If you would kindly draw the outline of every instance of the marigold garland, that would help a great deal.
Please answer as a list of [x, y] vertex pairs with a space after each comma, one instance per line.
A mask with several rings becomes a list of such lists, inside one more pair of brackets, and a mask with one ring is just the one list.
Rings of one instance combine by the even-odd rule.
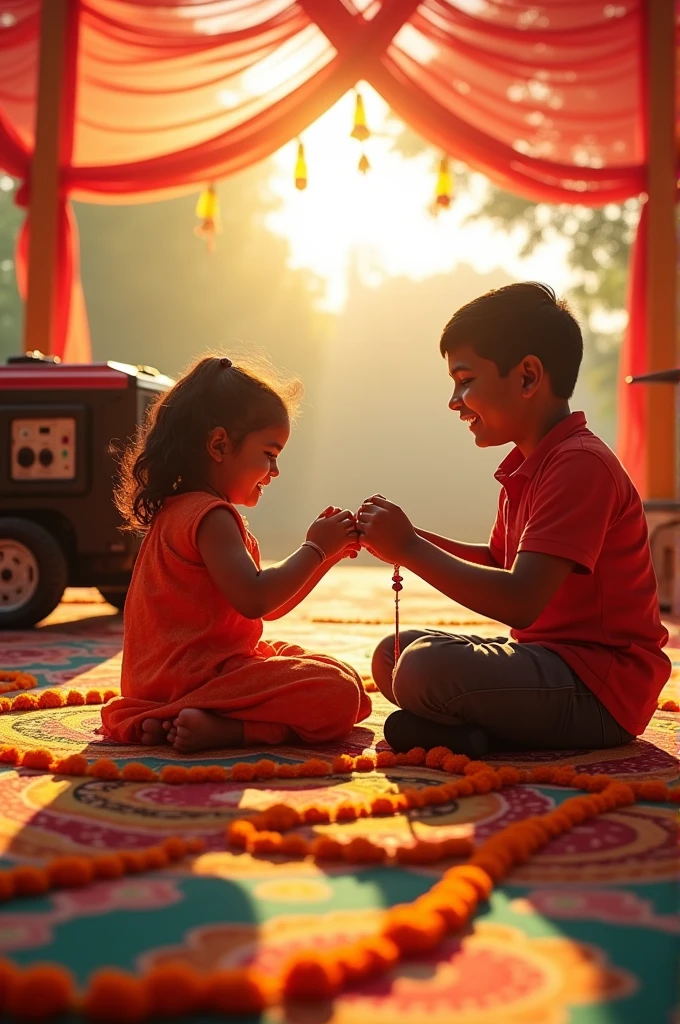
[[[140, 762], [129, 762], [121, 769], [107, 757], [91, 763], [80, 753], [59, 757], [46, 748], [24, 751], [0, 746], [0, 763], [58, 774], [135, 782], [172, 784], [324, 777], [393, 768], [400, 765], [429, 768], [458, 777], [438, 785], [379, 795], [365, 801], [347, 800], [331, 809], [313, 803], [299, 810], [281, 803], [230, 824], [226, 833], [230, 844], [259, 856], [273, 854], [349, 863], [422, 864], [467, 857], [467, 862], [450, 867], [428, 892], [411, 903], [387, 909], [379, 934], [321, 953], [305, 951], [289, 958], [278, 977], [265, 977], [250, 968], [216, 971], [201, 975], [185, 964], [167, 964], [139, 977], [111, 967], [97, 970], [80, 996], [69, 971], [57, 964], [33, 965], [25, 969], [0, 958], [0, 1011], [20, 1019], [52, 1017], [69, 1010], [80, 1010], [91, 1020], [119, 1022], [141, 1021], [161, 1014], [185, 1015], [203, 1011], [227, 1014], [257, 1013], [283, 1000], [331, 998], [345, 986], [392, 969], [400, 959], [432, 949], [447, 935], [467, 926], [479, 903], [488, 899], [494, 886], [548, 842], [591, 817], [643, 800], [680, 803], [680, 787], [671, 789], [661, 780], [622, 783], [604, 774], [590, 775], [570, 765], [555, 767], [542, 765], [528, 770], [473, 761], [440, 746], [426, 753], [421, 747], [400, 755], [389, 751], [326, 759], [312, 758], [299, 764], [279, 764], [269, 759], [225, 765], [192, 766], [167, 765], [157, 772]], [[522, 783], [536, 783], [572, 787], [585, 791], [549, 813], [512, 824], [475, 848], [468, 838], [421, 841], [389, 849], [363, 836], [340, 842], [322, 834], [310, 840], [291, 831], [297, 827], [392, 815]], [[22, 865], [0, 872], [0, 900], [42, 894], [56, 888], [83, 887], [96, 880], [118, 878], [124, 874], [163, 869], [178, 858], [201, 850], [201, 840], [171, 837], [147, 849], [89, 856], [60, 856], [41, 867]], [[43, 691], [38, 695], [21, 694], [12, 700], [0, 700], [0, 712], [102, 703], [117, 695], [115, 691]], [[675, 701], [660, 703], [660, 710], [680, 711]], [[36, 681], [13, 688], [32, 689]]]
[[[393, 859], [401, 863], [430, 863], [442, 856], [453, 858], [472, 853], [467, 862], [449, 868], [431, 890], [411, 903], [387, 909], [379, 934], [322, 953], [305, 951], [291, 956], [276, 978], [262, 976], [250, 968], [220, 970], [200, 975], [185, 964], [167, 964], [138, 977], [112, 967], [96, 970], [82, 995], [78, 997], [70, 972], [58, 965], [34, 965], [22, 970], [7, 960], [0, 960], [0, 1009], [20, 1019], [39, 1016], [43, 1019], [79, 1008], [89, 1019], [116, 1022], [142, 1021], [159, 1014], [189, 1014], [204, 1011], [226, 1014], [255, 1013], [286, 999], [328, 999], [347, 985], [392, 969], [400, 959], [435, 948], [448, 933], [459, 931], [468, 924], [477, 907], [514, 866], [524, 863], [542, 846], [587, 819], [643, 799], [657, 801], [673, 799], [675, 794], [660, 779], [628, 784], [600, 775], [577, 774], [571, 767], [540, 766], [529, 771], [475, 762], [440, 747], [427, 753], [417, 749], [408, 753], [408, 763], [427, 764], [440, 770], [454, 766], [463, 776], [445, 784], [401, 792], [392, 802], [376, 797], [370, 805], [349, 801], [333, 810], [313, 805], [300, 811], [282, 803], [229, 825], [228, 840], [238, 847], [282, 854], [367, 863], [388, 861], [385, 849], [362, 836], [343, 844], [322, 835], [309, 842], [301, 836], [281, 834], [309, 821], [311, 809], [323, 821], [342, 820], [352, 806], [355, 818], [377, 813], [395, 814], [411, 806], [422, 806], [463, 795], [494, 790], [525, 782], [571, 785], [575, 782], [590, 795], [571, 797], [550, 813], [511, 824], [475, 849], [467, 839], [419, 842]], [[42, 869], [23, 865], [0, 873], [0, 893], [5, 898], [40, 893], [56, 887], [88, 885], [95, 878], [114, 877], [127, 871], [160, 869], [187, 852], [197, 852], [201, 842], [173, 837], [145, 850], [93, 856], [55, 858]], [[351, 759], [365, 771], [377, 760], [366, 754], [354, 760], [342, 755], [343, 772]], [[325, 762], [309, 759], [309, 778], [334, 769]], [[143, 765], [132, 764], [127, 778], [144, 776]], [[273, 762], [261, 763], [260, 771], [270, 778]], [[83, 767], [75, 754], [74, 767]]]
[[18, 671], [6, 670], [0, 670], [0, 694], [20, 690], [32, 689], [38, 686], [38, 680], [34, 675]]

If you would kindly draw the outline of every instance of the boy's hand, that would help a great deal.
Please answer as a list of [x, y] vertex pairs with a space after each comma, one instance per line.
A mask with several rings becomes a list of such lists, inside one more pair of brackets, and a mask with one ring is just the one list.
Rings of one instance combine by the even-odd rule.
[[356, 516], [362, 546], [369, 550], [379, 558], [394, 564], [401, 562], [407, 550], [419, 540], [413, 526], [407, 516], [399, 506], [388, 501], [380, 495], [374, 495], [364, 501]]

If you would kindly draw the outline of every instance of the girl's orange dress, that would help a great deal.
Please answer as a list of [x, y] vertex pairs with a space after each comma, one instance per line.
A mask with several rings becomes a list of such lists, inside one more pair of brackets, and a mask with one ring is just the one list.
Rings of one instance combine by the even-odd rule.
[[139, 742], [144, 718], [171, 719], [184, 707], [211, 710], [244, 722], [244, 743], [282, 743], [293, 731], [307, 744], [343, 739], [357, 722], [369, 716], [371, 705], [357, 672], [350, 666], [326, 655], [309, 652], [294, 644], [262, 641], [263, 620], [245, 618], [229, 603], [214, 583], [195, 544], [199, 523], [212, 508], [225, 507], [235, 516], [248, 551], [259, 569], [259, 546], [237, 511], [231, 504], [203, 492], [192, 492], [167, 499], [151, 525], [139, 552], [126, 601], [121, 694], [102, 709], [102, 721], [107, 737], [120, 742]]

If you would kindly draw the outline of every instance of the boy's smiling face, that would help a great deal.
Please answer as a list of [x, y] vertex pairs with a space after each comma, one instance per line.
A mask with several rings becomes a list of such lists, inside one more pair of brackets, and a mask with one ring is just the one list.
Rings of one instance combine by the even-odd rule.
[[496, 363], [477, 354], [470, 345], [458, 347], [447, 354], [449, 373], [454, 383], [454, 390], [448, 405], [451, 410], [459, 414], [461, 420], [467, 423], [478, 447], [500, 446], [517, 440], [524, 430], [528, 410], [526, 400], [526, 367], [521, 363], [512, 369], [507, 376], [501, 377]]

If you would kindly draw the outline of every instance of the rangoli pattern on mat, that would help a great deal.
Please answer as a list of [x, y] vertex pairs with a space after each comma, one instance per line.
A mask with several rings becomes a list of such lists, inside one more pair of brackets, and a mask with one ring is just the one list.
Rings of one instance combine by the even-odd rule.
[[[225, 851], [224, 828], [231, 819], [281, 799], [298, 806], [316, 799], [327, 803], [435, 783], [442, 777], [429, 769], [405, 768], [316, 780], [279, 780], [261, 785], [228, 783], [175, 786], [84, 778], [56, 779], [46, 774], [8, 768], [0, 773], [0, 843], [4, 860], [36, 863], [56, 854], [139, 848], [170, 834], [194, 833], [206, 839], [206, 852], [191, 865], [41, 897], [14, 901], [0, 917], [0, 951], [21, 963], [54, 959], [71, 967], [81, 982], [102, 962], [136, 969], [179, 957], [204, 969], [253, 963], [274, 970], [290, 952], [356, 938], [374, 929], [380, 907], [415, 899], [446, 866], [342, 868]], [[332, 1005], [278, 1010], [262, 1017], [263, 1024], [498, 1024], [635, 1024], [668, 1020], [678, 991], [673, 963], [680, 930], [677, 880], [679, 872], [677, 814], [664, 805], [639, 804], [596, 818], [553, 841], [506, 880], [466, 934], [380, 978], [346, 992]], [[104, 606], [66, 604], [43, 629], [0, 636], [0, 667], [31, 670], [43, 686], [86, 689], [117, 688], [120, 670], [121, 620]], [[548, 785], [516, 786], [391, 818], [316, 827], [327, 834], [366, 834], [387, 844], [436, 835], [489, 837], [513, 821], [546, 812], [572, 794]], [[197, 763], [230, 762], [219, 755], [180, 760], [167, 748], [118, 747], [98, 735], [99, 708], [84, 706], [0, 715], [0, 742], [24, 749], [45, 745], [56, 752], [141, 760], [154, 767], [168, 760]], [[677, 738], [678, 715], [658, 712], [642, 740], [611, 751], [519, 754], [493, 760], [525, 766], [562, 763], [624, 779], [678, 779]], [[331, 651], [367, 674], [373, 645], [389, 631], [389, 613], [347, 615], [347, 588], [329, 616], [318, 605], [305, 616], [267, 625], [268, 633]], [[390, 707], [376, 698], [373, 713], [345, 742], [321, 750], [320, 757], [384, 747], [381, 726]], [[669, 654], [677, 664], [665, 697], [677, 700], [680, 674], [680, 630], [674, 626]], [[309, 756], [306, 747], [277, 748], [276, 758], [295, 762]], [[439, 626], [429, 604], [415, 620]], [[474, 632], [498, 633], [498, 624], [475, 623]], [[453, 614], [450, 630], [472, 628]], [[356, 601], [366, 601], [366, 586]]]

